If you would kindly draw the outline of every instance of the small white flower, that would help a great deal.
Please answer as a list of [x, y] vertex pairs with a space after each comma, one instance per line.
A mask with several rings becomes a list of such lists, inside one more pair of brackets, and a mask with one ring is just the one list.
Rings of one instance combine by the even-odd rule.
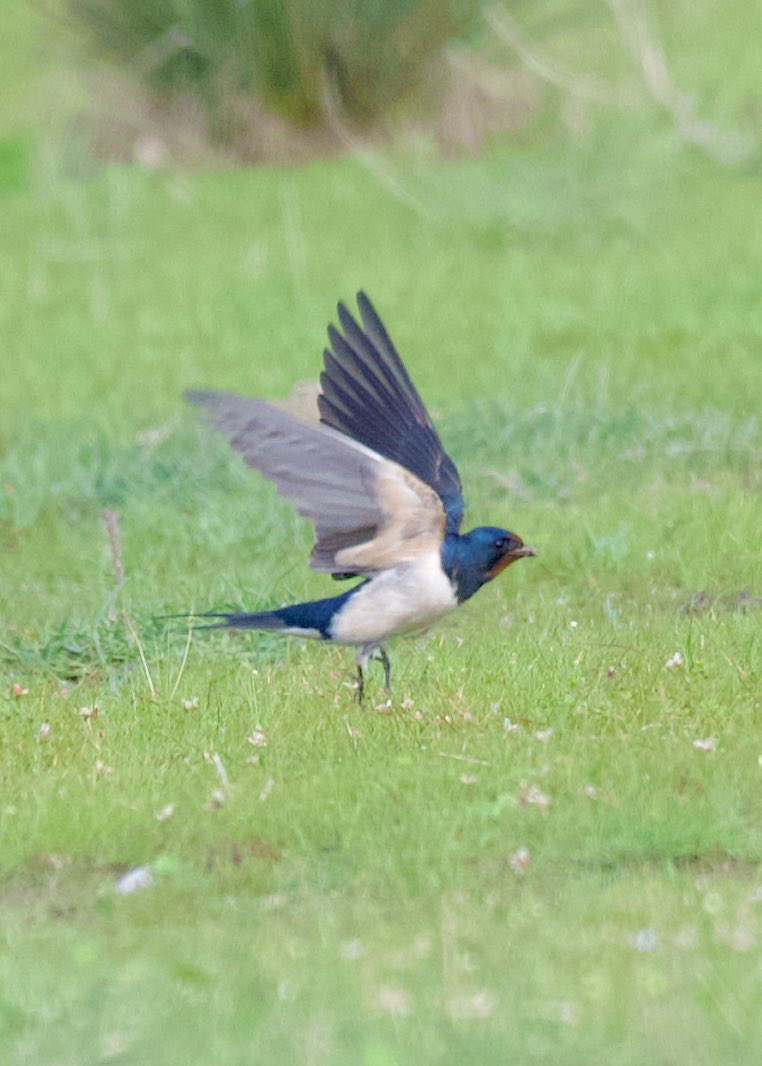
[[133, 893], [138, 890], [149, 887], [154, 883], [154, 879], [150, 869], [147, 867], [134, 867], [121, 876], [116, 883], [116, 892], [121, 895], [128, 895]]
[[705, 753], [710, 753], [716, 751], [716, 743], [713, 737], [709, 737], [705, 739], [701, 739], [697, 738], [692, 741], [692, 747], [697, 750], [701, 751]]
[[680, 652], [676, 651], [665, 663], [665, 669], [671, 669], [683, 666], [683, 658]]
[[509, 856], [508, 862], [510, 869], [517, 873], [525, 871], [529, 866], [531, 859], [529, 848], [522, 846]]
[[537, 806], [544, 814], [550, 805], [550, 798], [535, 785], [524, 786], [518, 798], [519, 802], [522, 806], [529, 805]]
[[648, 952], [653, 950], [658, 944], [658, 937], [655, 931], [649, 928], [642, 928], [636, 933], [633, 939], [633, 946], [640, 952]]
[[247, 740], [250, 745], [257, 748], [262, 748], [267, 746], [268, 742], [267, 734], [262, 730], [261, 726], [256, 726]]
[[209, 811], [219, 810], [225, 804], [225, 795], [223, 791], [219, 789], [216, 789], [211, 792], [208, 800], [204, 808]]

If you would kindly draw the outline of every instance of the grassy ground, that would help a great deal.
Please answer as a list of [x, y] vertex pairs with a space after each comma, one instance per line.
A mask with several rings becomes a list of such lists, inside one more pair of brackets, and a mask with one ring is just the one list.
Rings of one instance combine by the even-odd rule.
[[[0, 208], [3, 247], [0, 307], [0, 729], [0, 1046], [3, 1063], [250, 1063], [758, 1063], [762, 1054], [759, 996], [762, 907], [762, 730], [760, 726], [762, 459], [759, 175], [753, 164], [727, 169], [681, 147], [666, 123], [617, 115], [580, 140], [538, 147], [533, 136], [480, 162], [400, 161], [394, 175], [409, 196], [400, 200], [356, 161], [314, 165], [301, 171], [179, 175], [108, 166], [94, 173], [69, 156], [25, 165], [15, 130]], [[325, 319], [361, 285], [375, 298], [464, 475], [471, 523], [506, 523], [538, 547], [538, 559], [513, 568], [430, 637], [393, 646], [394, 700], [387, 707], [377, 676], [363, 711], [351, 699], [348, 652], [260, 636], [187, 635], [183, 625], [156, 620], [166, 611], [244, 604], [252, 608], [333, 590], [305, 567], [310, 530], [180, 409], [181, 389], [206, 384], [278, 397], [318, 372]], [[102, 510], [118, 515], [125, 583], [116, 589]], [[148, 869], [152, 885], [122, 896], [116, 885], [132, 867]]]

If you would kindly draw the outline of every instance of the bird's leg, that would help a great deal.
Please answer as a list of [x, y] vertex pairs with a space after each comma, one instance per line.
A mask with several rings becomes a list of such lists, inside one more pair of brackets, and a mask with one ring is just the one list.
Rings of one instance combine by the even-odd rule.
[[373, 645], [362, 645], [357, 650], [355, 659], [357, 667], [358, 678], [357, 687], [357, 700], [359, 704], [362, 704], [364, 696], [364, 690], [365, 674], [373, 649]]
[[364, 698], [365, 674], [370, 659], [376, 659], [381, 662], [384, 672], [384, 684], [387, 691], [391, 688], [390, 682], [391, 666], [387, 653], [382, 646], [364, 645], [359, 648], [356, 654], [356, 659], [358, 679], [357, 686], [357, 701], [361, 704]]
[[376, 658], [380, 661], [383, 667], [385, 680], [384, 684], [386, 691], [391, 691], [390, 677], [391, 671], [391, 665], [387, 654], [383, 646], [378, 646]]

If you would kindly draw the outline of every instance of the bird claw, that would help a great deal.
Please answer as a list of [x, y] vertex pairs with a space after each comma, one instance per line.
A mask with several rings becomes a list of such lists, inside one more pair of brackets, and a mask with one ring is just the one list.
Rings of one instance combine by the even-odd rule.
[[382, 645], [378, 647], [377, 654], [372, 657], [382, 664], [384, 672], [384, 686], [387, 691], [391, 691], [391, 685], [390, 681], [391, 667], [390, 661], [386, 652]]
[[[380, 645], [374, 653], [365, 660], [365, 663], [373, 659], [381, 663], [384, 671], [384, 687], [387, 692], [391, 691], [391, 664], [385, 649]], [[363, 664], [358, 662], [357, 667], [357, 701], [360, 705], [364, 702], [365, 680], [365, 670]]]

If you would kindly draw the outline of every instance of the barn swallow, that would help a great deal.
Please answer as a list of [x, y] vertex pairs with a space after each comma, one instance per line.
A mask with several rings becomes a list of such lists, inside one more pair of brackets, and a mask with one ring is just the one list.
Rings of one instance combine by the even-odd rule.
[[536, 554], [513, 531], [485, 526], [460, 534], [465, 506], [460, 478], [385, 328], [365, 293], [357, 294], [360, 322], [339, 302], [339, 330], [330, 324], [319, 393], [312, 418], [299, 417], [263, 400], [224, 392], [187, 392], [186, 399], [204, 409], [212, 426], [223, 433], [248, 465], [259, 471], [314, 525], [315, 539], [309, 566], [339, 579], [361, 579], [341, 595], [254, 613], [205, 613], [199, 617], [215, 619], [207, 628], [275, 630], [285, 634], [356, 646], [358, 699], [362, 701], [367, 665], [373, 656], [383, 664], [386, 689], [390, 688], [390, 663], [383, 644], [396, 635], [427, 629], [518, 559]]

